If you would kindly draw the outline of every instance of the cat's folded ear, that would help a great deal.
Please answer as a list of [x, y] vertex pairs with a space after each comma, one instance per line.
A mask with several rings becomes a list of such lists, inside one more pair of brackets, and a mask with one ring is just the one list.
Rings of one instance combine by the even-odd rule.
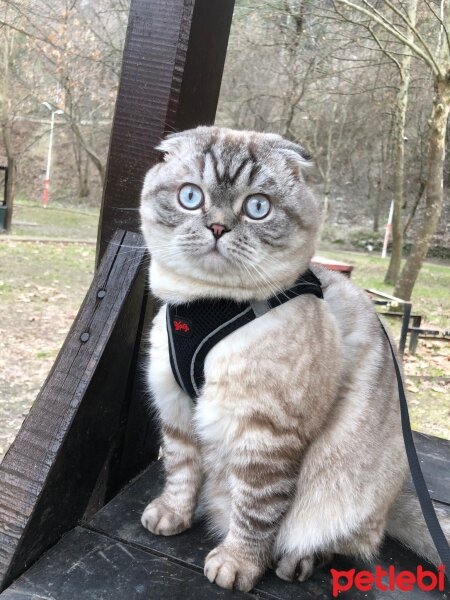
[[200, 126], [196, 128], [168, 134], [156, 147], [156, 149], [164, 153], [165, 156], [180, 154], [194, 149], [196, 143], [202, 142], [206, 139], [210, 138], [212, 134], [217, 128], [205, 126]]
[[183, 131], [172, 133], [168, 135], [156, 146], [156, 150], [161, 151], [165, 155], [176, 154], [185, 141], [192, 137], [192, 130]]
[[282, 152], [283, 155], [288, 157], [293, 160], [302, 168], [306, 168], [310, 167], [314, 164], [313, 157], [299, 144], [282, 138], [275, 143], [275, 147]]

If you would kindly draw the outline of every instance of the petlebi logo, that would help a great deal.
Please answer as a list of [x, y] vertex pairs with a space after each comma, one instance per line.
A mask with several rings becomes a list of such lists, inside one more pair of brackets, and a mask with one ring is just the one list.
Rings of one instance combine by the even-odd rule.
[[343, 571], [332, 569], [330, 571], [332, 578], [332, 593], [333, 597], [338, 597], [342, 592], [346, 592], [352, 589], [356, 589], [360, 591], [367, 592], [375, 588], [381, 591], [391, 591], [398, 590], [404, 592], [409, 592], [416, 588], [426, 592], [430, 592], [434, 590], [444, 591], [445, 581], [445, 567], [441, 564], [436, 571], [426, 570], [420, 565], [413, 571], [404, 570], [396, 572], [393, 566], [384, 569], [377, 564], [374, 571], [370, 571], [366, 570], [358, 571], [354, 569]]

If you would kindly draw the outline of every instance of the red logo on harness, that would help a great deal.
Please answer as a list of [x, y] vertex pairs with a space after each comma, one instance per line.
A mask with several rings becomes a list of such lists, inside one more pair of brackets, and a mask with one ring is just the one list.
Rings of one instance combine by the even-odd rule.
[[192, 337], [192, 326], [190, 321], [184, 318], [180, 317], [176, 315], [172, 319], [172, 328], [175, 334], [186, 337]]
[[174, 320], [173, 323], [174, 327], [177, 332], [181, 331], [185, 333], [189, 333], [190, 332], [190, 328], [188, 324], [179, 320]]

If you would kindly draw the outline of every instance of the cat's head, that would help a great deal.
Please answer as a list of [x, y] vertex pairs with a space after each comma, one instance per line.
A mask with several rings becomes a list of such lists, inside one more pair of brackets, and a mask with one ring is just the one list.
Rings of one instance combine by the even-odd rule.
[[314, 244], [319, 224], [319, 212], [315, 200], [303, 181], [301, 171], [311, 160], [302, 147], [275, 134], [267, 134], [214, 127], [200, 127], [196, 129], [170, 135], [158, 147], [164, 154], [164, 162], [155, 165], [147, 174], [142, 192], [141, 209], [142, 229], [152, 257], [151, 284], [154, 293], [165, 300], [178, 302], [199, 297], [230, 297], [239, 300], [264, 298], [290, 286], [307, 267], [314, 251]]

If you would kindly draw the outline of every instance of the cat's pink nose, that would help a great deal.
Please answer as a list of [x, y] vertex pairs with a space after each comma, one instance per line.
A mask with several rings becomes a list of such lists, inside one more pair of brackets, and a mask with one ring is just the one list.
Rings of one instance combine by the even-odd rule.
[[215, 238], [218, 239], [227, 231], [226, 227], [220, 224], [215, 223], [210, 226], [211, 231], [212, 231]]

